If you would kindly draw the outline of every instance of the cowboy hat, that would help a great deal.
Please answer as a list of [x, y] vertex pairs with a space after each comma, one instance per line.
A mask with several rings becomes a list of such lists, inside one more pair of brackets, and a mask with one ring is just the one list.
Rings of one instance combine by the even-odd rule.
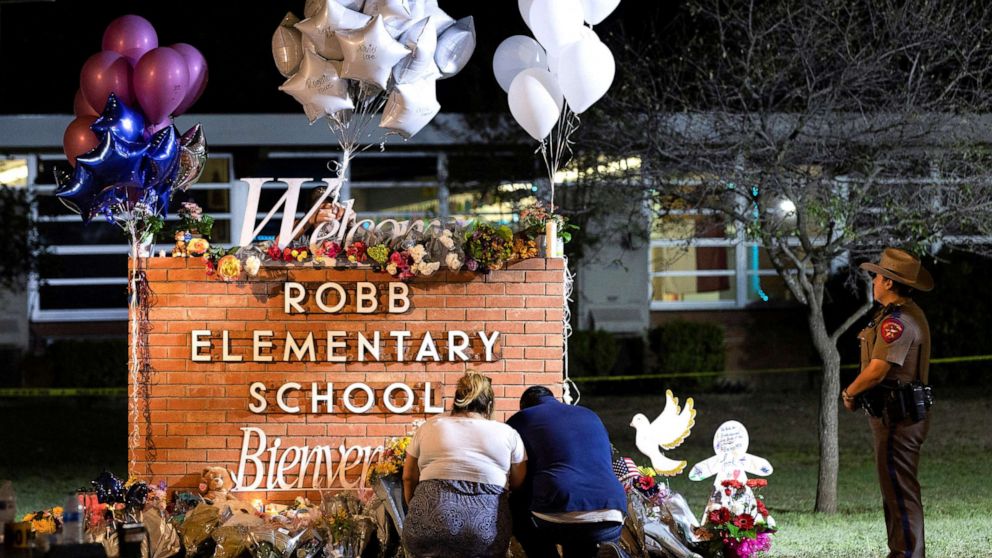
[[867, 262], [860, 264], [861, 269], [877, 274], [920, 291], [929, 291], [933, 289], [934, 283], [930, 274], [922, 265], [919, 259], [905, 251], [893, 248], [885, 248], [878, 264]]

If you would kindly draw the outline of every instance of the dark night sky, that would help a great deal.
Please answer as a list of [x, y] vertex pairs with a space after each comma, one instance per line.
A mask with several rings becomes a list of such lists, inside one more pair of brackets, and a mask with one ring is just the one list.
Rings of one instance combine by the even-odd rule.
[[[0, 86], [0, 114], [71, 113], [73, 96], [78, 86], [79, 71], [86, 59], [100, 49], [103, 30], [108, 23], [120, 15], [134, 13], [149, 19], [157, 30], [161, 46], [183, 41], [199, 48], [208, 61], [210, 76], [206, 91], [190, 113], [279, 113], [300, 111], [298, 103], [276, 89], [284, 79], [276, 70], [270, 54], [271, 35], [287, 10], [302, 17], [303, 1], [205, 0], [142, 1], [104, 0], [60, 0], [37, 2], [0, 3], [0, 58], [4, 74]], [[474, 15], [479, 44], [468, 66], [459, 75], [438, 83], [439, 98], [444, 112], [485, 112], [506, 110], [505, 96], [491, 73], [492, 52], [503, 39], [514, 34], [530, 34], [519, 15], [516, 0], [441, 0], [440, 6], [455, 18]], [[621, 26], [633, 34], [641, 31], [650, 20], [663, 26], [664, 11], [674, 3], [655, 0], [623, 0], [617, 10], [595, 30], [609, 43], [607, 36]]]

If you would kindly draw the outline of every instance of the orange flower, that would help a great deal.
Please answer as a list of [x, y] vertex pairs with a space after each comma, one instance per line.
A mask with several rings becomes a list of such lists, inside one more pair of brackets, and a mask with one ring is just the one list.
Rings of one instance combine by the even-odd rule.
[[241, 263], [235, 255], [226, 255], [219, 260], [217, 264], [217, 271], [221, 278], [227, 281], [237, 279], [241, 273]]
[[190, 255], [197, 256], [203, 255], [209, 250], [210, 246], [209, 242], [203, 238], [192, 238], [187, 245], [187, 251]]

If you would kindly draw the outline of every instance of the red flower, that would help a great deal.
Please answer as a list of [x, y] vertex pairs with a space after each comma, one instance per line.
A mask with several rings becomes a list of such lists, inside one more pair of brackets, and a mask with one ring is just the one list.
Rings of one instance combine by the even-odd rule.
[[653, 477], [649, 476], [642, 475], [638, 479], [637, 483], [639, 488], [644, 491], [650, 490], [652, 488], [656, 485], [656, 483]]
[[743, 488], [743, 484], [739, 481], [734, 479], [728, 479], [721, 482], [722, 486], [737, 489]]
[[734, 518], [733, 522], [735, 526], [742, 530], [751, 530], [754, 526], [754, 519], [751, 515], [747, 514], [742, 514]]
[[747, 479], [747, 486], [753, 489], [756, 488], [762, 488], [767, 486], [768, 482], [764, 479]]
[[756, 501], [757, 507], [758, 512], [764, 517], [768, 517], [769, 513], [763, 501], [759, 499], [759, 500]]
[[395, 251], [390, 255], [389, 262], [397, 266], [401, 266], [406, 264], [405, 258], [404, 258], [403, 254], [397, 251]]
[[326, 241], [323, 243], [323, 247], [326, 256], [333, 259], [337, 257], [341, 252], [341, 246], [336, 242], [330, 241]]
[[721, 509], [709, 511], [708, 518], [711, 523], [719, 525], [729, 522], [731, 519], [731, 515], [730, 510], [724, 507], [719, 508]]
[[208, 259], [205, 258], [206, 273], [209, 277], [210, 276], [214, 275], [215, 271], [215, 267], [212, 261]]
[[267, 254], [270, 259], [278, 261], [278, 260], [282, 259], [282, 251], [280, 251], [277, 245], [273, 244], [267, 251]]

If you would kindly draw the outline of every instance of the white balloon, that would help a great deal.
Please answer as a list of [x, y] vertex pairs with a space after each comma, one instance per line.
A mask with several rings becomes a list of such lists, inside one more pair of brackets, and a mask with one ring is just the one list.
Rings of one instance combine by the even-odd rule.
[[444, 78], [451, 77], [463, 69], [473, 54], [476, 44], [476, 34], [473, 16], [468, 16], [459, 20], [447, 29], [438, 38], [437, 50], [435, 54], [435, 61]]
[[358, 30], [338, 33], [338, 37], [344, 56], [342, 71], [342, 77], [373, 83], [382, 89], [386, 88], [392, 68], [401, 60], [410, 53], [409, 49], [391, 37], [386, 29], [381, 15], [376, 15], [366, 27]]
[[582, 7], [578, 0], [533, 0], [529, 15], [532, 30], [535, 37], [547, 51], [553, 51], [578, 40], [583, 26], [583, 16]]
[[410, 83], [423, 80], [436, 80], [441, 74], [435, 62], [435, 55], [437, 47], [437, 35], [432, 18], [424, 18], [404, 34], [404, 44], [414, 52], [399, 62], [393, 69], [393, 75], [396, 83]]
[[493, 57], [493, 69], [497, 82], [504, 91], [508, 91], [514, 77], [523, 70], [534, 67], [539, 68], [547, 68], [548, 60], [546, 52], [537, 41], [527, 36], [521, 35], [514, 35], [504, 40], [497, 48]]
[[578, 114], [586, 110], [607, 92], [615, 76], [615, 61], [609, 48], [599, 40], [587, 38], [570, 45], [562, 51], [557, 76], [558, 82], [571, 110]]
[[529, 29], [531, 27], [530, 20], [530, 10], [534, 1], [535, 0], [518, 0], [518, 8], [523, 20]]
[[[557, 79], [562, 50], [570, 45], [575, 43], [570, 43], [561, 48], [547, 51], [547, 66], [553, 75]], [[598, 35], [590, 28], [582, 25], [578, 40], [589, 38], [599, 41]]]
[[408, 138], [418, 132], [431, 121], [441, 108], [436, 98], [436, 80], [428, 79], [410, 83], [397, 83], [390, 93], [380, 122], [380, 127], [393, 130]]
[[289, 94], [302, 104], [305, 112], [311, 124], [325, 115], [332, 115], [340, 111], [355, 108], [348, 94], [348, 83], [340, 77], [339, 68], [332, 62], [324, 59], [311, 50], [306, 49], [298, 72], [286, 81], [279, 89]]
[[596, 25], [603, 21], [608, 15], [614, 11], [619, 4], [621, 0], [580, 0], [583, 7], [585, 21], [591, 25]]
[[514, 118], [528, 134], [540, 142], [551, 132], [557, 122], [564, 103], [563, 94], [548, 70], [537, 68], [530, 68], [520, 72], [513, 80], [510, 86], [508, 96], [510, 111]]
[[294, 26], [312, 41], [318, 54], [327, 59], [342, 60], [342, 53], [337, 36], [338, 32], [357, 29], [367, 25], [371, 18], [366, 15], [348, 8], [336, 0], [324, 0], [323, 4], [313, 17], [307, 18]]

